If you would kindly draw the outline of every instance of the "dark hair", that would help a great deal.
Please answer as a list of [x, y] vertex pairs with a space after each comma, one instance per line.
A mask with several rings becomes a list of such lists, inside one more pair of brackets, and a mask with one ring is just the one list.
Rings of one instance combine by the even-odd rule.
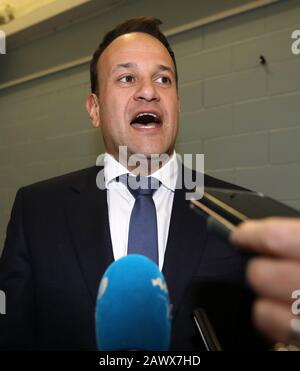
[[165, 46], [169, 53], [175, 65], [175, 69], [176, 87], [178, 83], [177, 69], [175, 57], [174, 53], [171, 48], [167, 39], [161, 31], [160, 32], [159, 25], [163, 23], [157, 18], [150, 16], [141, 16], [132, 18], [118, 25], [113, 29], [106, 34], [96, 50], [93, 55], [92, 59], [90, 63], [90, 71], [91, 89], [92, 93], [98, 94], [98, 84], [97, 67], [97, 63], [101, 55], [106, 48], [118, 37], [124, 34], [135, 32], [141, 32], [149, 34], [157, 39]]

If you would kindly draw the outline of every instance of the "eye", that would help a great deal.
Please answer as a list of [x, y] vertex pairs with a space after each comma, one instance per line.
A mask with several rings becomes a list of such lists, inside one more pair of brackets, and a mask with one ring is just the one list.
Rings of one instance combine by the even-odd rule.
[[165, 76], [161, 76], [159, 77], [158, 77], [157, 81], [160, 83], [167, 85], [172, 83], [171, 79], [169, 77]]
[[134, 76], [130, 75], [126, 75], [122, 77], [117, 81], [119, 81], [123, 83], [131, 83], [135, 81]]

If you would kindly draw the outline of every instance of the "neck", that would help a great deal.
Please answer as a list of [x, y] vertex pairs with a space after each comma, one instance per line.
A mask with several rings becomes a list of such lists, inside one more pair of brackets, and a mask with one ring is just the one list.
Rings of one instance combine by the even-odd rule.
[[165, 165], [170, 159], [172, 154], [171, 155], [167, 154], [153, 154], [149, 155], [139, 154], [132, 154], [128, 156], [119, 156], [119, 158], [113, 157], [118, 161], [125, 167], [134, 175], [147, 176], [151, 175]]

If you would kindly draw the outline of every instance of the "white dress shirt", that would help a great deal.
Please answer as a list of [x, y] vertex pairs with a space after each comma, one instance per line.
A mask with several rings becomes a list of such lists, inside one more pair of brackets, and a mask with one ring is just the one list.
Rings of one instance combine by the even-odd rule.
[[[123, 166], [116, 160], [110, 154], [106, 153], [104, 159], [104, 169], [105, 185], [107, 189], [107, 198], [110, 230], [112, 242], [113, 252], [115, 260], [127, 255], [127, 248], [130, 216], [134, 205], [135, 199], [124, 183], [116, 181], [116, 178], [123, 174], [129, 173], [128, 169]], [[156, 209], [157, 218], [158, 240], [158, 248], [159, 268], [162, 270], [168, 235], [172, 208], [178, 173], [178, 164], [175, 150], [168, 162], [163, 166], [152, 174], [150, 175], [161, 182], [161, 186], [156, 191], [153, 196]]]

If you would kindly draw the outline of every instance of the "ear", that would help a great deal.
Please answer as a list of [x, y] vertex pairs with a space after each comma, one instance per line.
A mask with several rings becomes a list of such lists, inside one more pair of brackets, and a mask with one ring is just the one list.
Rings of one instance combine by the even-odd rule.
[[98, 98], [96, 94], [92, 93], [93, 94], [89, 94], [86, 99], [86, 109], [93, 126], [95, 127], [93, 128], [98, 128], [101, 126], [100, 115], [100, 111], [99, 102]]

